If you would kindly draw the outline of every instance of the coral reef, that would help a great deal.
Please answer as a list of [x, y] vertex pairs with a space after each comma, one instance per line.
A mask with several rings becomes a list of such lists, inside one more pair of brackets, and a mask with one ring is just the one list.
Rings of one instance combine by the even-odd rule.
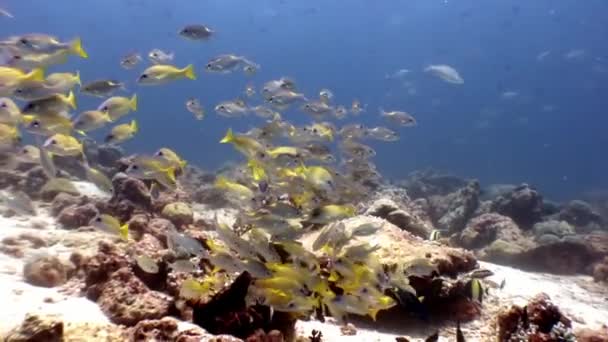
[[21, 325], [9, 333], [3, 340], [7, 342], [20, 342], [24, 341], [37, 342], [62, 342], [64, 339], [64, 324], [58, 317], [52, 316], [27, 315]]
[[27, 282], [33, 285], [47, 287], [54, 287], [62, 284], [66, 282], [68, 277], [68, 269], [57, 257], [51, 256], [40, 256], [32, 258], [25, 263], [23, 270], [23, 276]]

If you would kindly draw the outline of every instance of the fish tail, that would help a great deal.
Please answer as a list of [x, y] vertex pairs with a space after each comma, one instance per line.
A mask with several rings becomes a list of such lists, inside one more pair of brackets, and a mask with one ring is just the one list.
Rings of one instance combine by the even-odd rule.
[[220, 141], [220, 143], [230, 143], [234, 141], [234, 136], [233, 132], [231, 128], [229, 128], [226, 134]]
[[166, 174], [168, 178], [172, 183], [176, 183], [175, 169], [173, 167], [166, 169]]
[[80, 76], [80, 72], [78, 71], [76, 71], [76, 74], [74, 78], [77, 84], [80, 86], [82, 85]]
[[220, 188], [224, 188], [228, 185], [228, 181], [226, 177], [222, 176], [218, 176], [216, 179], [215, 184], [216, 187]]
[[25, 75], [24, 74], [23, 80], [26, 81], [43, 81], [44, 79], [44, 69], [42, 68], [36, 68]]
[[194, 68], [192, 64], [187, 65], [182, 71], [185, 77], [189, 79], [196, 80], [196, 76], [194, 70]]
[[137, 109], [137, 96], [138, 95], [134, 94], [129, 101], [129, 107], [132, 111], [136, 111]]
[[77, 105], [76, 104], [76, 99], [74, 94], [73, 91], [70, 91], [66, 99], [68, 104], [72, 109], [76, 109]]
[[187, 166], [187, 161], [183, 160], [180, 160], [179, 163], [179, 165], [181, 169], [185, 168], [186, 164]]
[[119, 230], [119, 234], [122, 239], [124, 240], [128, 240], [129, 232], [129, 224], [127, 223], [123, 224], [125, 225], [120, 226]]
[[139, 128], [137, 123], [136, 120], [132, 120], [130, 124], [130, 127], [133, 133], [137, 133]]
[[88, 54], [86, 52], [83, 48], [82, 44], [82, 40], [78, 37], [71, 42], [70, 46], [70, 50], [72, 53], [77, 55], [83, 58], [88, 58]]

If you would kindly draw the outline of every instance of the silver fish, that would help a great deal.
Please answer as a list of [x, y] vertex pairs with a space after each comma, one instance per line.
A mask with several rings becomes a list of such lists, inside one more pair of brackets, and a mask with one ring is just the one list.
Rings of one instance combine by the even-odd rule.
[[226, 101], [222, 102], [214, 107], [215, 111], [219, 114], [226, 117], [238, 117], [243, 116], [247, 114], [249, 110], [243, 100], [237, 99], [236, 100]]
[[191, 98], [186, 101], [186, 107], [189, 112], [193, 113], [196, 119], [201, 121], [204, 117], [205, 113], [203, 108], [199, 100], [195, 98]]
[[120, 65], [125, 69], [131, 69], [135, 67], [137, 65], [143, 60], [140, 54], [136, 52], [135, 52], [125, 55], [120, 61]]
[[208, 72], [225, 73], [229, 73], [241, 66], [245, 66], [249, 65], [252, 66], [256, 66], [256, 64], [241, 56], [237, 56], [232, 54], [223, 54], [225, 55], [220, 55], [213, 58], [207, 63], [205, 68]]
[[215, 31], [205, 25], [199, 24], [193, 24], [191, 25], [187, 25], [179, 31], [179, 35], [185, 38], [192, 40], [196, 40], [201, 41], [210, 39], [214, 35]]
[[365, 136], [374, 139], [384, 141], [391, 142], [399, 140], [399, 136], [397, 132], [385, 127], [377, 126], [379, 127], [368, 128], [365, 132]]
[[405, 112], [401, 111], [393, 111], [387, 112], [381, 109], [380, 110], [381, 114], [380, 115], [384, 118], [392, 123], [402, 126], [407, 127], [411, 127], [417, 125], [416, 119], [411, 115]]
[[116, 91], [120, 89], [125, 89], [125, 84], [116, 80], [105, 79], [101, 80], [96, 80], [85, 84], [81, 87], [80, 91], [86, 94], [99, 97], [104, 97], [112, 95]]
[[148, 53], [148, 57], [152, 63], [157, 64], [169, 64], [173, 61], [174, 57], [174, 53], [169, 53], [159, 49], [153, 49]]

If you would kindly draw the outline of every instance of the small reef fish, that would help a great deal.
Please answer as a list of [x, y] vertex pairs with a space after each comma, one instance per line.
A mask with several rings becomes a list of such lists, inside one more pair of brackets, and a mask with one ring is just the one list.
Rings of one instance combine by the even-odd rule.
[[58, 133], [50, 137], [44, 142], [43, 146], [45, 150], [55, 155], [64, 156], [78, 156], [82, 155], [83, 151], [83, 146], [77, 139], [72, 136]]
[[320, 101], [326, 104], [328, 104], [333, 100], [334, 96], [333, 92], [331, 90], [327, 89], [321, 89], [319, 93], [319, 97]]
[[246, 115], [249, 111], [249, 110], [244, 101], [240, 99], [235, 99], [237, 100], [225, 101], [215, 106], [215, 111], [219, 114], [226, 117], [238, 117]]
[[139, 76], [137, 82], [142, 85], [158, 85], [168, 83], [168, 82], [180, 79], [188, 79], [195, 80], [196, 77], [192, 63], [191, 64], [181, 69], [171, 65], [155, 65], [148, 68]]
[[116, 91], [120, 89], [125, 89], [125, 84], [116, 80], [97, 80], [84, 84], [80, 89], [81, 93], [82, 93], [98, 97], [104, 97], [112, 95]]
[[98, 129], [104, 126], [112, 121], [108, 113], [97, 110], [92, 110], [83, 112], [76, 117], [73, 121], [73, 126], [76, 131], [82, 134], [94, 130]]
[[179, 31], [179, 35], [187, 39], [191, 40], [200, 41], [209, 40], [215, 33], [215, 31], [205, 25], [199, 24], [190, 24], [192, 25], [187, 25]]
[[123, 240], [127, 240], [129, 235], [129, 225], [125, 224], [121, 225], [119, 220], [114, 217], [110, 215], [104, 214], [100, 214], [90, 220], [89, 225], [99, 230], [112, 234], [116, 234], [122, 238]]
[[32, 101], [29, 102], [22, 107], [22, 113], [34, 114], [57, 113], [62, 113], [67, 112], [71, 109], [76, 109], [76, 99], [74, 94], [71, 90], [68, 95], [59, 94], [55, 94], [45, 98]]
[[203, 120], [205, 115], [205, 112], [199, 100], [195, 98], [191, 98], [186, 101], [186, 106], [187, 110], [193, 114], [197, 120]]
[[380, 115], [387, 120], [392, 123], [405, 127], [409, 127], [416, 126], [417, 123], [415, 118], [411, 115], [405, 112], [401, 111], [391, 111], [387, 112], [380, 108]]
[[12, 46], [22, 51], [37, 54], [50, 54], [64, 52], [82, 57], [83, 58], [88, 58], [88, 55], [83, 48], [81, 38], [76, 38], [69, 42], [61, 42], [56, 37], [46, 34], [32, 33], [23, 35], [10, 37], [5, 40], [0, 42], [0, 46]]
[[435, 76], [448, 83], [457, 84], [463, 84], [464, 80], [461, 76], [456, 69], [448, 65], [430, 65], [423, 70]]
[[111, 121], [115, 121], [132, 111], [136, 111], [138, 102], [137, 95], [133, 94], [131, 98], [117, 96], [111, 97], [107, 99], [102, 103], [98, 106], [97, 110], [101, 112], [107, 113]]
[[206, 64], [205, 70], [209, 72], [222, 73], [229, 73], [235, 70], [239, 67], [244, 66], [252, 66], [257, 67], [257, 65], [251, 61], [242, 56], [238, 56], [230, 54], [226, 54], [224, 55], [220, 55], [213, 58]]
[[159, 49], [153, 49], [148, 53], [148, 57], [150, 61], [154, 64], [161, 64], [159, 65], [169, 64], [173, 61], [174, 57], [174, 53], [169, 53]]
[[121, 58], [120, 63], [121, 67], [128, 70], [132, 69], [139, 64], [143, 60], [140, 54], [136, 52], [133, 52], [126, 55]]
[[110, 133], [105, 137], [104, 142], [111, 144], [119, 144], [133, 138], [138, 131], [138, 126], [136, 120], [133, 120], [129, 123], [121, 124], [116, 126], [112, 128]]
[[156, 261], [150, 257], [146, 255], [141, 255], [137, 257], [136, 256], [135, 260], [140, 269], [147, 273], [152, 274], [157, 274], [160, 270], [160, 269]]

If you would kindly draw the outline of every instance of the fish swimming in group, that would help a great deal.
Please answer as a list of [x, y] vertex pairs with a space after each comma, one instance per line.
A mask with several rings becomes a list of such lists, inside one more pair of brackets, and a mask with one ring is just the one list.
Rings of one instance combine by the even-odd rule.
[[90, 220], [89, 225], [101, 231], [106, 232], [111, 234], [115, 234], [122, 238], [123, 240], [127, 240], [129, 235], [129, 224], [121, 224], [119, 220], [114, 217], [110, 215], [104, 214], [99, 214]]
[[125, 85], [121, 82], [116, 80], [106, 79], [98, 80], [92, 81], [82, 85], [80, 89], [82, 93], [98, 97], [106, 97], [112, 95], [116, 91], [120, 89], [125, 89]]
[[119, 144], [125, 141], [133, 138], [138, 131], [138, 126], [136, 120], [132, 120], [130, 123], [126, 123], [118, 125], [112, 128], [110, 133], [105, 137], [104, 142], [111, 144]]
[[214, 107], [215, 111], [219, 114], [226, 117], [238, 117], [246, 115], [249, 111], [249, 109], [243, 100], [239, 99], [224, 101]]
[[423, 70], [435, 76], [448, 83], [457, 84], [463, 84], [464, 80], [461, 76], [456, 69], [448, 65], [430, 65]]
[[137, 82], [142, 85], [161, 85], [175, 80], [186, 79], [195, 80], [196, 77], [192, 63], [181, 69], [171, 65], [154, 65], [146, 69], [138, 78]]
[[174, 53], [172, 53], [166, 52], [160, 49], [153, 49], [148, 53], [148, 57], [150, 61], [154, 64], [171, 64], [174, 58]]
[[191, 98], [186, 101], [186, 106], [187, 110], [193, 114], [197, 120], [203, 120], [204, 116], [205, 116], [205, 112], [199, 100], [195, 98]]
[[140, 53], [136, 52], [132, 52], [122, 57], [120, 61], [120, 65], [125, 69], [130, 70], [128, 69], [132, 69], [140, 63], [143, 59]]
[[97, 110], [104, 113], [107, 113], [110, 120], [115, 121], [132, 111], [137, 111], [137, 95], [133, 94], [130, 98], [119, 96], [114, 96], [107, 99], [102, 103], [98, 106]]
[[223, 54], [225, 55], [220, 55], [213, 58], [205, 65], [205, 70], [209, 72], [222, 73], [229, 73], [235, 70], [240, 67], [252, 66], [254, 67], [258, 66], [255, 63], [249, 60], [244, 57], [231, 54]]
[[205, 25], [199, 24], [190, 24], [192, 25], [187, 25], [179, 31], [179, 35], [190, 40], [201, 41], [209, 40], [215, 33], [215, 31]]
[[380, 115], [388, 121], [395, 124], [406, 127], [411, 127], [417, 125], [416, 119], [408, 113], [403, 111], [391, 111], [387, 112], [380, 108]]

